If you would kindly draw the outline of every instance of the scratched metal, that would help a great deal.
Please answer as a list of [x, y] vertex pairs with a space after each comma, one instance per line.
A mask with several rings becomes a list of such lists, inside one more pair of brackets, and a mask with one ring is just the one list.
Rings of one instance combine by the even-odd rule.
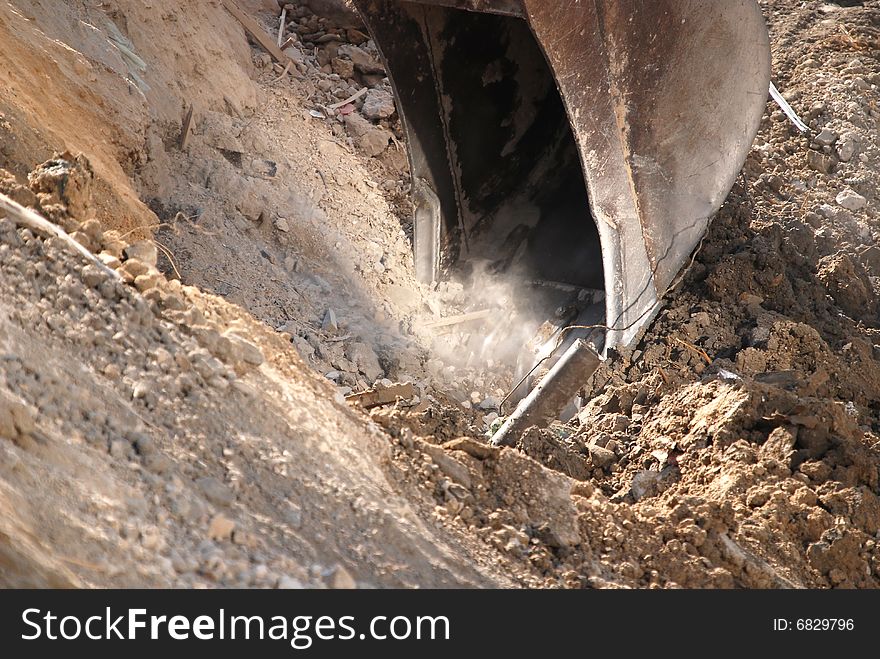
[[[770, 49], [767, 29], [756, 0], [421, 0], [417, 1], [355, 0], [388, 66], [408, 135], [413, 172], [436, 193], [441, 213], [422, 213], [426, 217], [442, 217], [441, 241], [447, 267], [454, 264], [474, 194], [462, 189], [462, 172], [467, 170], [468, 144], [455, 144], [456, 134], [449, 131], [449, 117], [458, 100], [439, 80], [447, 52], [456, 52], [455, 20], [424, 19], [450, 7], [509, 16], [511, 21], [525, 20], [548, 64], [572, 130], [590, 199], [583, 221], [597, 225], [606, 293], [606, 322], [616, 328], [606, 338], [606, 346], [630, 344], [654, 313], [661, 298], [704, 235], [710, 217], [721, 206], [742, 167], [764, 112], [770, 75]], [[457, 54], [465, 67], [467, 58]]]

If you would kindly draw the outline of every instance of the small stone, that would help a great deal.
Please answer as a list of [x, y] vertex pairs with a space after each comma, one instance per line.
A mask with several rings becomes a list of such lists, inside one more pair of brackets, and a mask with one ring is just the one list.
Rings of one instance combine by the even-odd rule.
[[352, 62], [355, 68], [362, 73], [367, 74], [384, 74], [384, 67], [365, 51], [357, 46], [349, 44], [345, 44], [339, 47], [338, 51], [340, 55], [348, 57]]
[[264, 356], [261, 350], [254, 344], [235, 333], [228, 331], [222, 336], [228, 340], [230, 345], [233, 359], [238, 362], [242, 362], [254, 366], [260, 366], [264, 361]]
[[346, 128], [358, 147], [368, 155], [374, 157], [382, 154], [392, 139], [392, 134], [389, 130], [373, 124], [358, 113], [351, 113], [345, 117]]
[[231, 489], [218, 479], [213, 477], [203, 477], [196, 480], [196, 484], [208, 501], [216, 505], [225, 507], [231, 505], [235, 499], [235, 496]]
[[384, 373], [377, 356], [370, 346], [364, 343], [358, 342], [354, 342], [347, 346], [345, 352], [346, 356], [371, 383], [379, 379]]
[[867, 199], [861, 195], [848, 188], [842, 191], [837, 195], [836, 200], [837, 204], [851, 211], [857, 211], [863, 209], [867, 204]]
[[276, 229], [282, 232], [286, 233], [290, 231], [289, 223], [287, 219], [282, 217], [277, 217], [274, 221], [274, 225]]
[[373, 89], [367, 92], [365, 96], [362, 112], [366, 118], [376, 121], [387, 118], [394, 114], [395, 110], [395, 106], [393, 96], [386, 91]]
[[500, 401], [496, 398], [491, 396], [487, 396], [478, 405], [479, 409], [484, 410], [498, 410], [500, 407]]
[[147, 274], [150, 270], [150, 267], [144, 262], [135, 258], [131, 258], [124, 263], [120, 269], [120, 272], [129, 276], [132, 282], [136, 277]]
[[123, 251], [124, 256], [128, 259], [136, 259], [150, 266], [155, 267], [158, 260], [158, 250], [155, 244], [151, 241], [147, 240], [142, 240], [134, 243], [127, 246]]
[[156, 474], [161, 475], [167, 474], [172, 470], [174, 465], [171, 459], [163, 454], [157, 452], [145, 455], [143, 458], [144, 467], [149, 471]]
[[156, 272], [149, 272], [135, 277], [134, 284], [138, 291], [143, 293], [160, 285], [161, 281], [165, 278], [160, 273]]
[[208, 531], [208, 537], [213, 540], [217, 540], [221, 541], [230, 539], [235, 528], [235, 522], [229, 519], [222, 514], [218, 514], [211, 520]]
[[617, 461], [617, 456], [613, 451], [591, 443], [588, 447], [592, 462], [596, 466], [605, 469], [609, 467]]
[[837, 154], [841, 162], [847, 163], [852, 159], [859, 147], [859, 137], [851, 133], [846, 133], [841, 138], [837, 146]]
[[659, 472], [646, 470], [638, 472], [634, 476], [631, 485], [631, 492], [634, 499], [638, 501], [648, 495], [653, 489], [659, 481], [661, 476]]
[[348, 80], [354, 77], [354, 63], [350, 60], [337, 57], [331, 60], [331, 65], [334, 72], [344, 80]]
[[94, 245], [100, 245], [102, 241], [103, 229], [100, 221], [96, 219], [90, 219], [82, 224], [79, 230], [88, 236]]
[[84, 284], [90, 288], [96, 288], [105, 281], [106, 275], [96, 266], [92, 264], [87, 264], [82, 271], [82, 277]]
[[838, 134], [834, 132], [827, 128], [824, 128], [814, 139], [815, 143], [819, 144], [821, 146], [830, 146], [834, 144], [838, 138]]
[[333, 309], [327, 309], [324, 316], [321, 327], [323, 331], [333, 334], [337, 333], [339, 328], [336, 315]]
[[834, 157], [815, 150], [810, 150], [807, 154], [807, 164], [814, 170], [826, 174], [830, 174], [834, 172], [837, 163]]
[[132, 390], [132, 398], [135, 400], [146, 399], [149, 395], [153, 393], [153, 386], [151, 381], [145, 380], [136, 383]]

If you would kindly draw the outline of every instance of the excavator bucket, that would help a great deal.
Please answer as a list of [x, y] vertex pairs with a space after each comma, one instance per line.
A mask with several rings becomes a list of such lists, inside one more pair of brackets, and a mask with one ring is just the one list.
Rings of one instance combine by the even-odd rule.
[[387, 66], [407, 137], [413, 183], [415, 260], [418, 278], [429, 283], [480, 258], [498, 272], [515, 263], [522, 277], [601, 291], [599, 322], [610, 327], [603, 338], [605, 347], [630, 344], [654, 314], [662, 297], [701, 240], [711, 215], [720, 208], [742, 166], [761, 121], [770, 82], [770, 49], [767, 29], [756, 0], [354, 0]]

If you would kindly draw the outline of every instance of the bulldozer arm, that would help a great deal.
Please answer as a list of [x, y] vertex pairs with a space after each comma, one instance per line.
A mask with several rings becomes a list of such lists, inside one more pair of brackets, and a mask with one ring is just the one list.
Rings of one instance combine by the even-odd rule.
[[407, 137], [413, 183], [415, 260], [418, 278], [429, 283], [477, 258], [500, 270], [516, 257], [521, 275], [604, 291], [605, 347], [630, 344], [657, 311], [660, 299], [689, 259], [735, 181], [759, 127], [770, 83], [770, 48], [766, 25], [755, 0], [354, 0], [387, 66]]

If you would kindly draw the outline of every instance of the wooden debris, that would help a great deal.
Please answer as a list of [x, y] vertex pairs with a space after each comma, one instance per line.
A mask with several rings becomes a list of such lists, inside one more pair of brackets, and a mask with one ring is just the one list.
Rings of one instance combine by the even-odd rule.
[[330, 110], [334, 110], [353, 102], [361, 97], [367, 93], [368, 89], [367, 87], [363, 87], [358, 91], [354, 94], [347, 98], [337, 103], [336, 103], [326, 107]]
[[286, 5], [282, 10], [280, 21], [279, 31], [278, 35], [277, 44], [278, 48], [281, 49], [283, 43], [286, 24], [287, 8]]
[[256, 20], [249, 16], [238, 6], [234, 0], [222, 0], [223, 4], [227, 9], [242, 25], [245, 29], [261, 47], [265, 49], [274, 59], [283, 64], [287, 62], [289, 58], [283, 52], [273, 38], [263, 30]]
[[271, 84], [273, 84], [280, 81], [287, 75], [291, 68], [293, 64], [292, 60], [288, 61], [280, 75], [276, 78], [271, 81]]
[[449, 326], [487, 318], [493, 313], [490, 309], [464, 314], [447, 317], [440, 320], [423, 324], [422, 328], [435, 328]]
[[416, 390], [413, 384], [408, 383], [404, 384], [397, 384], [390, 387], [379, 389], [372, 389], [365, 392], [349, 395], [344, 399], [350, 403], [356, 403], [366, 409], [394, 403], [399, 399], [406, 400], [413, 398], [416, 394]]
[[194, 105], [191, 104], [186, 115], [183, 123], [179, 140], [179, 147], [181, 151], [185, 151], [188, 145], [192, 122], [194, 114]]

